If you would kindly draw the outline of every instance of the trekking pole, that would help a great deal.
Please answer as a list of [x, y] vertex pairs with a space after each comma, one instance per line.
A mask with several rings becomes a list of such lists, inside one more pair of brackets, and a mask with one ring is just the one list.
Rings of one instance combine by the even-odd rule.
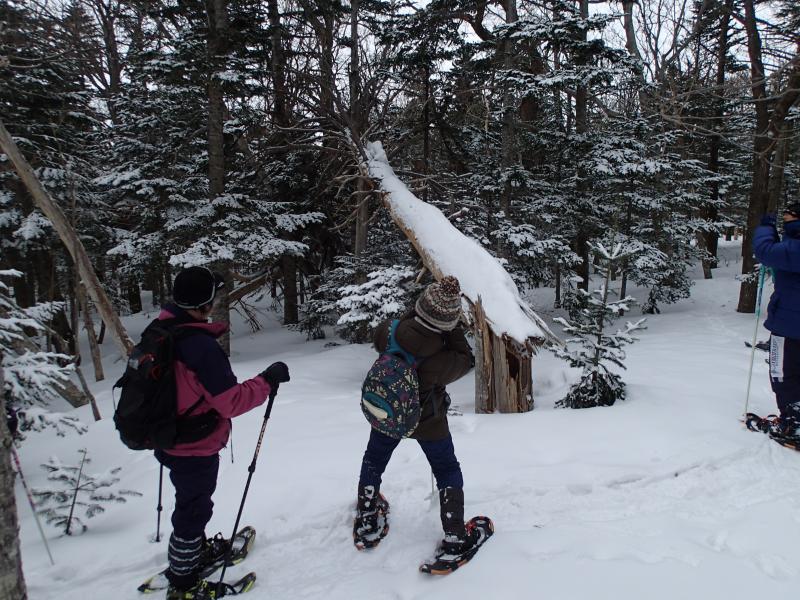
[[160, 526], [161, 514], [163, 509], [162, 502], [163, 476], [163, 464], [160, 464], [159, 479], [158, 492], [157, 515], [157, 528], [155, 541], [156, 543], [160, 541]]
[[252, 478], [256, 468], [256, 463], [265, 432], [267, 422], [270, 416], [274, 400], [277, 392], [273, 391], [270, 395], [257, 444], [254, 453], [253, 458], [248, 468], [249, 473], [243, 495], [240, 505], [231, 537], [226, 552], [221, 574], [217, 586], [218, 593], [224, 586], [224, 577], [228, 564], [232, 550], [233, 542], [238, 529], [239, 524], [245, 502]]
[[760, 264], [755, 314], [756, 314], [755, 326], [751, 346], [751, 352], [747, 384], [745, 405], [743, 414], [747, 416], [748, 409], [754, 361], [759, 323], [760, 319], [763, 289], [765, 281], [766, 267]]
[[21, 464], [17, 453], [13, 445], [11, 447], [11, 452], [15, 462], [17, 471], [28, 499], [32, 511], [41, 537], [52, 565], [54, 566], [55, 564], [39, 518], [35, 508], [35, 504], [23, 474]]

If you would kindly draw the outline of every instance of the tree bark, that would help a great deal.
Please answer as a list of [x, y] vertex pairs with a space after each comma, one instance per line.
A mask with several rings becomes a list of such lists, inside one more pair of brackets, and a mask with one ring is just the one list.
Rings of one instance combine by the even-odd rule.
[[[80, 365], [82, 359], [79, 346], [79, 305], [77, 297], [75, 293], [68, 295], [68, 303], [70, 318], [69, 326], [74, 335], [73, 336], [73, 345], [71, 350], [75, 357], [76, 365]], [[73, 271], [69, 269], [70, 279], [72, 279]], [[77, 282], [79, 282], [79, 277], [74, 279]]]
[[785, 183], [785, 172], [789, 159], [793, 129], [793, 121], [785, 121], [780, 136], [774, 161], [772, 166], [768, 188], [768, 203], [767, 212], [774, 213], [778, 212], [778, 208], [781, 204], [781, 197]]
[[[770, 114], [769, 97], [767, 93], [765, 70], [762, 57], [762, 46], [753, 0], [744, 0], [745, 15], [744, 22], [747, 35], [748, 54], [750, 59], [751, 85], [756, 114], [756, 125], [753, 146], [753, 171], [747, 218], [747, 226], [744, 233], [742, 252], [742, 275], [752, 275], [755, 265], [755, 261], [752, 250], [752, 236], [761, 216], [767, 211], [769, 200], [769, 185], [771, 160], [785, 120], [790, 109], [800, 96], [800, 51], [787, 64], [789, 74], [787, 85], [783, 93], [779, 95]], [[742, 281], [737, 308], [737, 312], [750, 313], [755, 312], [757, 285], [754, 277], [747, 277]]]
[[351, 128], [355, 128], [353, 135], [357, 137], [362, 133], [359, 127], [354, 127], [363, 117], [361, 113], [360, 98], [361, 93], [360, 76], [360, 55], [359, 20], [360, 0], [351, 0], [350, 29], [350, 59], [348, 77], [350, 100], [350, 111], [349, 118]]
[[207, 44], [208, 57], [211, 67], [208, 79], [207, 89], [208, 99], [208, 116], [207, 131], [209, 192], [212, 200], [225, 193], [225, 167], [223, 126], [224, 122], [224, 101], [222, 87], [222, 82], [218, 74], [225, 70], [225, 56], [227, 36], [227, 11], [226, 0], [206, 0], [209, 29]]
[[[226, 64], [228, 26], [227, 4], [226, 0], [206, 0], [208, 23], [207, 53], [211, 67], [207, 83], [208, 111], [207, 138], [208, 156], [209, 202], [225, 194], [225, 182], [226, 168], [224, 150], [224, 119], [225, 111], [222, 82], [218, 74], [225, 70]], [[232, 278], [230, 273], [231, 265], [229, 261], [220, 261], [214, 267], [225, 277], [226, 285], [218, 294], [212, 314], [212, 320], [216, 322], [230, 322], [230, 304], [228, 298], [228, 291]], [[217, 339], [226, 354], [230, 356], [230, 332]]]
[[315, 33], [320, 73], [319, 80], [319, 100], [316, 113], [321, 131], [321, 143], [324, 148], [335, 148], [337, 144], [336, 136], [331, 135], [331, 122], [335, 109], [335, 100], [336, 80], [334, 69], [336, 62], [334, 50], [334, 44], [337, 25], [336, 12], [337, 7], [335, 3], [321, 3], [310, 0], [298, 0], [303, 11], [302, 18], [310, 23]]
[[112, 336], [123, 354], [127, 356], [133, 344], [104, 290], [93, 268], [90, 260], [82, 243], [61, 209], [54, 201], [35, 175], [30, 165], [24, 158], [1, 120], [0, 121], [0, 148], [7, 154], [14, 165], [17, 172], [37, 206], [50, 221], [70, 254], [81, 278], [87, 287], [88, 292], [111, 331]]
[[[348, 120], [352, 138], [360, 141], [361, 137], [368, 125], [364, 107], [366, 106], [361, 76], [361, 61], [359, 25], [360, 0], [351, 0], [350, 23], [351, 47], [349, 68], [348, 72], [350, 101]], [[356, 201], [353, 237], [353, 252], [356, 257], [361, 257], [366, 250], [369, 231], [369, 224], [371, 215], [369, 191], [371, 187], [366, 180], [366, 174], [362, 172], [357, 179], [355, 197]], [[357, 274], [357, 282], [362, 283], [366, 281], [366, 273], [359, 270]]]
[[496, 408], [495, 400], [496, 396], [492, 364], [492, 334], [486, 319], [481, 302], [479, 302], [474, 305], [473, 310], [474, 321], [473, 326], [473, 335], [475, 342], [475, 412], [481, 414], [490, 414], [495, 412]]
[[288, 90], [286, 84], [286, 64], [280, 16], [277, 0], [269, 0], [267, 4], [271, 35], [270, 45], [272, 53], [271, 67], [273, 80], [274, 92], [273, 117], [276, 124], [281, 128], [289, 127], [288, 103]]
[[[513, 189], [509, 176], [511, 170], [515, 162], [516, 109], [510, 83], [507, 80], [504, 84], [503, 96], [502, 139], [502, 158], [501, 162], [505, 180], [500, 205], [500, 209], [506, 217], [510, 217], [513, 194]], [[503, 67], [507, 72], [514, 68], [514, 43], [510, 38], [504, 37], [500, 43], [499, 49], [501, 53]], [[517, 0], [503, 0], [506, 24], [510, 25], [518, 21]]]
[[370, 213], [369, 206], [369, 199], [367, 187], [365, 180], [360, 177], [357, 182], [357, 191], [358, 205], [356, 211], [356, 215], [354, 241], [354, 256], [361, 257], [364, 253], [367, 247], [368, 229], [368, 225]]
[[0, 356], [0, 599], [27, 600], [27, 591], [22, 568], [19, 534], [19, 524], [15, 496], [15, 476], [11, 464], [11, 454], [13, 447], [13, 441], [6, 422], [6, 413], [3, 370]]
[[[636, 31], [633, 13], [634, 0], [622, 0], [623, 10], [623, 21], [626, 40], [626, 48], [629, 54], [636, 62], [635, 69], [639, 85], [643, 87], [646, 83], [644, 73], [642, 66], [643, 61], [636, 37]], [[640, 104], [645, 105], [640, 95]]]
[[[753, 272], [755, 262], [752, 251], [752, 234], [761, 215], [767, 210], [767, 189], [770, 165], [769, 158], [766, 154], [769, 143], [767, 136], [769, 124], [769, 109], [767, 103], [765, 72], [761, 52], [761, 39], [758, 31], [753, 0], [744, 0], [748, 50], [750, 61], [752, 95], [755, 102], [756, 118], [756, 127], [753, 145], [753, 169], [746, 228], [744, 233], [742, 250], [743, 260], [742, 273], [747, 276]], [[757, 288], [756, 281], [744, 280], [741, 285], [737, 312], [754, 312]]]
[[422, 171], [423, 179], [422, 198], [423, 202], [427, 202], [429, 189], [428, 176], [430, 172], [431, 154], [430, 131], [431, 126], [430, 119], [430, 106], [432, 101], [431, 88], [431, 74], [430, 65], [427, 61], [423, 69], [423, 78], [424, 76], [423, 88], [424, 98], [422, 115], [423, 123], [423, 154]]
[[[112, 0], [94, 0], [90, 3], [94, 14], [100, 26], [103, 40], [102, 56], [104, 60], [98, 61], [98, 66], [105, 68], [108, 78], [101, 91], [106, 100], [110, 118], [113, 123], [118, 123], [118, 106], [115, 101], [119, 93], [124, 65], [116, 35], [116, 23], [121, 13], [121, 4]], [[100, 73], [95, 76], [104, 80], [106, 73]]]
[[88, 385], [82, 371], [82, 367], [76, 363], [75, 370], [85, 397], [88, 398], [91, 407], [94, 420], [97, 421], [101, 420], [101, 415], [95, 398], [88, 387]]
[[95, 378], [97, 382], [104, 380], [104, 375], [98, 340], [94, 327], [94, 323], [91, 315], [89, 303], [84, 289], [82, 284], [78, 281], [76, 284], [76, 295], [78, 300], [78, 304], [84, 315], [84, 325], [87, 333], [95, 374]]
[[[717, 65], [714, 94], [714, 108], [712, 125], [714, 132], [709, 141], [709, 152], [708, 169], [715, 175], [719, 174], [720, 166], [719, 160], [722, 141], [722, 130], [724, 126], [725, 98], [725, 82], [730, 21], [733, 4], [733, 0], [725, 0], [722, 10], [717, 50]], [[707, 231], [702, 233], [702, 239], [707, 255], [703, 265], [705, 278], [709, 280], [712, 276], [711, 269], [717, 266], [717, 258], [719, 234], [715, 231]], [[704, 216], [710, 220], [716, 221], [720, 215], [716, 205], [719, 200], [719, 183], [715, 181], [711, 183], [710, 205]]]
[[240, 300], [249, 294], [257, 290], [266, 285], [268, 278], [268, 274], [264, 273], [257, 276], [247, 281], [240, 286], [230, 292], [228, 296], [231, 303], [234, 303]]
[[[272, 116], [277, 129], [277, 139], [279, 144], [287, 144], [288, 140], [285, 131], [291, 124], [289, 104], [290, 100], [286, 80], [286, 60], [284, 48], [285, 44], [278, 2], [277, 0], [268, 0], [267, 9], [271, 32], [270, 42], [272, 54], [271, 68], [274, 88], [274, 98]], [[281, 270], [283, 282], [284, 305], [283, 324], [296, 324], [299, 320], [297, 281], [297, 258], [286, 254], [281, 260]], [[287, 238], [291, 239], [291, 234], [287, 234]]]
[[[576, 252], [582, 261], [577, 270], [582, 279], [578, 286], [586, 291], [589, 287], [590, 265], [588, 241], [589, 236], [582, 218], [578, 228], [575, 244]], [[575, 98], [575, 131], [578, 136], [584, 136], [588, 131], [588, 87], [582, 84], [577, 86]], [[577, 170], [577, 194], [584, 198], [587, 194], [585, 168], [579, 163]], [[589, 13], [589, 0], [577, 0], [581, 19], [588, 19]], [[586, 44], [588, 37], [585, 29], [581, 29], [577, 36], [578, 41], [581, 42], [582, 46]], [[587, 60], [582, 52], [575, 60], [577, 65], [585, 65]]]
[[499, 337], [492, 332], [488, 324], [480, 301], [473, 306], [474, 329], [473, 333], [476, 341], [476, 369], [475, 373], [476, 393], [476, 413], [493, 413], [496, 409], [501, 413], [518, 413], [527, 412], [533, 409], [531, 357], [530, 353], [521, 350], [509, 340]]
[[[219, 263], [215, 266], [217, 271], [221, 273], [225, 281], [225, 286], [217, 292], [217, 296], [214, 303], [211, 317], [212, 321], [228, 323], [230, 320], [230, 305], [229, 292], [232, 282], [230, 263], [225, 261]], [[230, 354], [230, 330], [227, 330], [224, 334], [216, 339], [228, 357]]]
[[283, 291], [284, 295], [284, 318], [283, 322], [285, 325], [294, 324], [299, 321], [297, 285], [297, 258], [291, 255], [285, 255], [282, 260]]
[[131, 277], [123, 284], [125, 287], [125, 293], [127, 297], [129, 309], [130, 309], [131, 313], [137, 313], [142, 312], [143, 308], [141, 300], [141, 290], [138, 282], [135, 278]]

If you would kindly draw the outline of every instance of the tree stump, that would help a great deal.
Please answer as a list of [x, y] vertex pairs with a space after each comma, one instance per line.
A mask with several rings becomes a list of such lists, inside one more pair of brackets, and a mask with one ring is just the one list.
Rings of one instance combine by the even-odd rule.
[[527, 412], [533, 409], [534, 405], [532, 390], [531, 351], [505, 337], [499, 337], [490, 329], [480, 299], [472, 305], [473, 330], [475, 341], [476, 366], [475, 371], [475, 412], [480, 413], [492, 413], [496, 411], [503, 413], [516, 413]]

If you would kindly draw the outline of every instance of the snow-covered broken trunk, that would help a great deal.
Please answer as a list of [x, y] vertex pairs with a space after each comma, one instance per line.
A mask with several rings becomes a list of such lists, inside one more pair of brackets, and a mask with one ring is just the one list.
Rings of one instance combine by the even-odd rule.
[[526, 412], [533, 408], [531, 358], [537, 347], [556, 338], [521, 297], [515, 283], [497, 259], [476, 242], [459, 232], [441, 211], [415, 197], [393, 172], [380, 143], [376, 142], [367, 146], [369, 175], [379, 182], [383, 201], [395, 222], [419, 253], [425, 265], [438, 280], [448, 274], [458, 278], [468, 311], [476, 342], [476, 395], [475, 402], [476, 412]]

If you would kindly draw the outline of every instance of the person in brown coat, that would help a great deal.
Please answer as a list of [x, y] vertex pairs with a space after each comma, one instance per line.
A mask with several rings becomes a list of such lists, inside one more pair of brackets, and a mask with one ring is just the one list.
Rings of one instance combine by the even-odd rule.
[[[421, 407], [420, 422], [410, 437], [417, 441], [428, 459], [439, 489], [442, 524], [445, 536], [441, 546], [448, 554], [461, 553], [476, 542], [465, 529], [463, 479], [459, 463], [456, 457], [447, 419], [447, 409], [451, 401], [445, 387], [468, 373], [474, 365], [474, 359], [459, 321], [461, 314], [460, 285], [455, 277], [444, 277], [441, 282], [430, 284], [416, 301], [415, 306], [400, 319], [395, 336], [401, 348], [416, 358]], [[359, 548], [376, 546], [387, 532], [386, 513], [389, 505], [380, 493], [381, 477], [399, 441], [372, 428], [362, 463], [358, 491], [357, 512], [354, 524], [354, 539]], [[388, 343], [390, 320], [377, 327], [374, 343], [377, 352], [384, 352]]]

